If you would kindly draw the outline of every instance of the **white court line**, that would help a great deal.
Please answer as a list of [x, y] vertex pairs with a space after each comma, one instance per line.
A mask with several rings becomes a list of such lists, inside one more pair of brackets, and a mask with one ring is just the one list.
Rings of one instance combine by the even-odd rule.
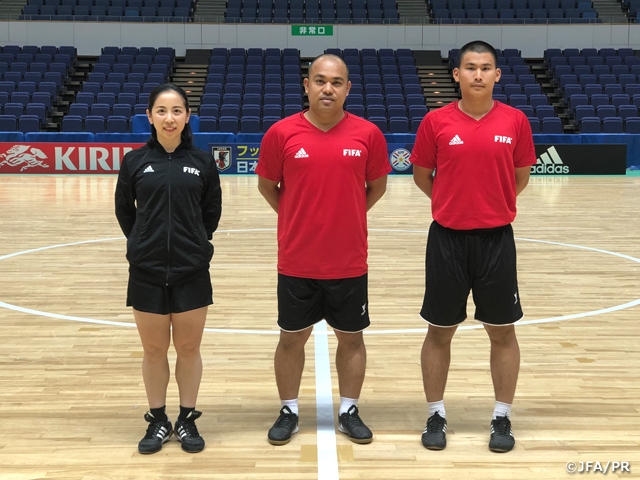
[[314, 325], [315, 367], [316, 390], [317, 430], [317, 450], [318, 480], [335, 480], [339, 479], [335, 426], [334, 422], [332, 384], [326, 322], [324, 320]]
[[13, 253], [2, 256], [0, 256], [0, 260], [22, 255], [46, 250], [51, 249], [83, 244], [96, 243], [123, 239], [126, 237], [114, 237], [112, 238], [98, 239], [73, 242], [65, 244], [51, 245], [32, 249]]

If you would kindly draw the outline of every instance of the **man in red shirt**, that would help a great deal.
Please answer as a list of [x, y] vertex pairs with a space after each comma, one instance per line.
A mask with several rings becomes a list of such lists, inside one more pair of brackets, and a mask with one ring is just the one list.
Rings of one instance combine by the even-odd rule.
[[475, 318], [483, 323], [491, 344], [490, 363], [496, 401], [491, 428], [489, 448], [497, 453], [510, 451], [515, 443], [511, 427], [510, 414], [518, 377], [520, 356], [514, 325], [523, 316], [517, 284], [515, 242], [511, 224], [516, 214], [516, 196], [523, 191], [529, 181], [530, 167], [536, 160], [530, 124], [522, 112], [492, 99], [493, 86], [500, 78], [495, 48], [484, 42], [474, 40], [461, 48], [453, 77], [460, 84], [461, 100], [429, 113], [419, 128], [411, 157], [416, 185], [431, 199], [433, 222], [430, 228], [426, 256], [426, 288], [421, 315], [429, 324], [421, 356], [424, 388], [429, 408], [427, 425], [422, 436], [423, 445], [428, 449], [441, 450], [446, 446], [446, 415], [443, 398], [450, 362], [450, 345], [457, 326], [465, 320], [467, 299], [471, 290], [476, 307]]
[[298, 395], [305, 358], [304, 347], [315, 324], [324, 318], [333, 329], [338, 340], [336, 359], [340, 393], [339, 430], [356, 443], [371, 443], [372, 433], [359, 417], [357, 405], [365, 375], [366, 353], [362, 332], [369, 324], [367, 289], [367, 211], [384, 195], [389, 165], [386, 142], [380, 130], [372, 123], [344, 111], [343, 106], [351, 85], [348, 79], [348, 69], [340, 57], [322, 54], [311, 63], [304, 87], [309, 99], [309, 109], [281, 120], [269, 129], [263, 138], [257, 169], [259, 190], [278, 215], [278, 323], [281, 333], [274, 360], [276, 380], [282, 405], [279, 417], [268, 433], [269, 443], [276, 445], [285, 445], [298, 430]]

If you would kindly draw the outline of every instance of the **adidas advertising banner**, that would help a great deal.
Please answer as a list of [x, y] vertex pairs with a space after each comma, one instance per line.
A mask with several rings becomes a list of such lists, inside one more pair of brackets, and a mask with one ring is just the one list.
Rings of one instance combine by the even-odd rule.
[[627, 144], [536, 144], [535, 149], [537, 157], [537, 163], [531, 167], [531, 175], [626, 175]]
[[0, 142], [0, 174], [95, 174], [118, 173], [121, 160], [127, 152], [144, 145], [140, 143], [125, 144], [107, 143], [103, 144], [91, 143], [70, 143], [26, 142], [18, 143]]

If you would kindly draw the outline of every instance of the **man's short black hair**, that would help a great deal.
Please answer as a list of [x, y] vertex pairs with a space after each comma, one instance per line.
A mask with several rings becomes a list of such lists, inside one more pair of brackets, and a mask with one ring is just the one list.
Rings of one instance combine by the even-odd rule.
[[459, 50], [458, 55], [456, 59], [456, 68], [460, 68], [460, 63], [465, 54], [469, 52], [482, 53], [489, 53], [493, 56], [494, 62], [494, 66], [498, 67], [497, 66], [497, 53], [494, 47], [488, 43], [480, 40], [476, 40], [466, 44]]

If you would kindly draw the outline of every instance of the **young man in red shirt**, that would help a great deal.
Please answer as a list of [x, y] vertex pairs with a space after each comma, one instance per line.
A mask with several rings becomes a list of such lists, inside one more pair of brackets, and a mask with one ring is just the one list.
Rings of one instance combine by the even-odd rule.
[[476, 307], [475, 318], [483, 323], [491, 344], [490, 363], [496, 401], [491, 428], [489, 448], [497, 453], [510, 451], [515, 443], [511, 428], [510, 413], [519, 373], [520, 355], [514, 324], [523, 317], [517, 283], [515, 242], [511, 224], [516, 214], [516, 197], [528, 184], [531, 165], [537, 163], [530, 125], [524, 113], [492, 99], [493, 86], [500, 78], [495, 48], [484, 42], [474, 40], [461, 48], [453, 75], [460, 87], [461, 99], [428, 114], [420, 126], [411, 157], [416, 185], [431, 199], [433, 222], [430, 228], [426, 256], [426, 287], [421, 317], [429, 323], [421, 357], [424, 387], [429, 409], [427, 425], [422, 436], [423, 445], [428, 449], [440, 450], [446, 447], [446, 415], [443, 398], [450, 362], [450, 345], [457, 326], [465, 320], [467, 298], [471, 290]]
[[309, 109], [282, 120], [268, 130], [262, 141], [257, 169], [259, 190], [278, 215], [278, 323], [281, 333], [274, 360], [276, 380], [282, 406], [279, 417], [268, 433], [269, 443], [276, 445], [285, 445], [298, 430], [298, 395], [305, 358], [304, 347], [315, 324], [324, 318], [333, 329], [338, 340], [336, 360], [340, 394], [339, 431], [348, 435], [354, 443], [372, 442], [372, 433], [359, 417], [357, 405], [365, 375], [366, 353], [362, 332], [369, 324], [367, 289], [367, 211], [384, 195], [389, 167], [385, 137], [375, 125], [342, 109], [351, 85], [348, 79], [348, 70], [342, 59], [333, 55], [321, 55], [311, 63], [304, 87], [309, 99]]

